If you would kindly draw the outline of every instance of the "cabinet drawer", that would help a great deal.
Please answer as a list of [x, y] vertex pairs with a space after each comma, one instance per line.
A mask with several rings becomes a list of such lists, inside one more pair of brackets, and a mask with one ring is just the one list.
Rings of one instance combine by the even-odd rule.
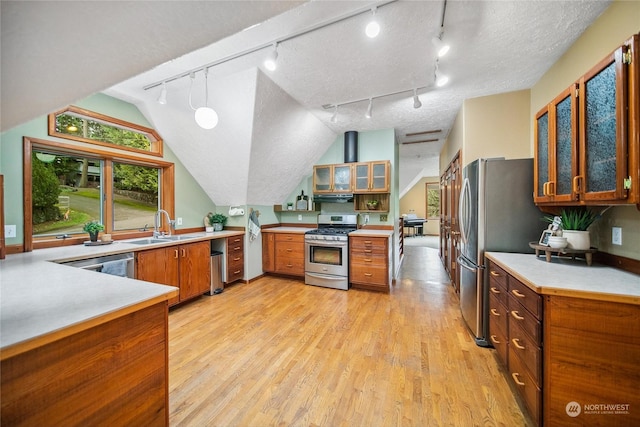
[[279, 233], [275, 233], [275, 241], [278, 242], [293, 242], [298, 243], [303, 245], [304, 243], [304, 234], [297, 234]]
[[304, 276], [304, 257], [297, 258], [293, 258], [279, 257], [276, 260], [276, 271], [277, 273], [293, 275], [300, 276]]
[[350, 241], [350, 247], [354, 249], [370, 250], [373, 249], [381, 250], [387, 253], [387, 243], [388, 239], [386, 238], [357, 237], [352, 237]]
[[[508, 365], [508, 341], [507, 330], [503, 328], [501, 323], [493, 321], [493, 318], [490, 318], [490, 327], [489, 325], [490, 333], [490, 340], [503, 364], [506, 366]], [[505, 313], [506, 315], [506, 308]]]
[[542, 402], [542, 395], [541, 390], [536, 384], [530, 376], [526, 368], [520, 359], [514, 352], [514, 348], [510, 344], [509, 349], [509, 373], [517, 388], [523, 397], [526, 404], [529, 409], [531, 414], [537, 425], [540, 425]]
[[281, 242], [276, 242], [276, 260], [283, 258], [290, 259], [294, 259], [302, 261], [304, 260], [304, 246], [297, 243]]
[[521, 304], [518, 298], [510, 294], [508, 300], [509, 320], [509, 324], [516, 324], [529, 335], [533, 342], [540, 346], [542, 339], [541, 322], [536, 318]]
[[526, 367], [530, 375], [538, 387], [540, 387], [542, 380], [542, 350], [520, 327], [518, 323], [514, 321], [509, 321], [509, 346], [512, 350], [512, 352], [518, 356], [523, 366]]
[[227, 249], [239, 246], [242, 248], [244, 247], [244, 240], [242, 235], [237, 235], [239, 236], [234, 236], [226, 238]]
[[505, 333], [508, 329], [508, 320], [509, 312], [505, 304], [504, 304], [495, 296], [490, 294], [489, 303], [489, 317], [490, 325], [499, 324], [500, 327]]
[[387, 263], [387, 257], [386, 255], [371, 253], [367, 254], [358, 252], [354, 253], [352, 252], [350, 260], [351, 265], [359, 264], [360, 265], [367, 266], [386, 267]]
[[508, 274], [504, 270], [494, 263], [490, 261], [489, 268], [489, 275], [491, 286], [500, 287], [502, 288], [505, 293], [507, 289], [507, 278]]
[[243, 267], [239, 267], [234, 269], [229, 268], [228, 270], [226, 283], [231, 283], [242, 279], [244, 275], [244, 271]]
[[384, 267], [364, 266], [358, 264], [352, 265], [350, 273], [350, 282], [355, 282], [369, 284], [388, 285], [388, 269]]
[[508, 283], [509, 294], [516, 299], [539, 320], [542, 316], [542, 297], [512, 276], [509, 276]]

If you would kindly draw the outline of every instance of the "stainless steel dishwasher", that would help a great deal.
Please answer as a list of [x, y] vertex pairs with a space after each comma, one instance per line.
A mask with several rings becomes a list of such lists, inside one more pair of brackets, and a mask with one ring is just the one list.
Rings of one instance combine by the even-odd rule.
[[116, 274], [124, 277], [135, 278], [135, 270], [134, 255], [131, 251], [126, 253], [116, 254], [84, 259], [65, 262], [60, 263], [62, 264], [83, 269], [106, 273], [109, 268], [113, 266], [118, 267], [112, 270], [115, 271], [122, 271], [123, 274]]

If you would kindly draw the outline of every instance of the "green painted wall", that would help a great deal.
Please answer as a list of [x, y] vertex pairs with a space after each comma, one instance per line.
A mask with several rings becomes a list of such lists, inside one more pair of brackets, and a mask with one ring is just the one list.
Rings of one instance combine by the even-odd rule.
[[[23, 229], [23, 190], [22, 185], [23, 163], [22, 154], [23, 136], [61, 142], [69, 144], [77, 144], [71, 141], [49, 136], [47, 132], [47, 116], [42, 116], [0, 134], [0, 174], [4, 174], [5, 186], [4, 204], [5, 208], [5, 225], [16, 225], [17, 231], [16, 238], [6, 238], [6, 245], [22, 244], [24, 240]], [[165, 143], [163, 160], [175, 163], [175, 184], [176, 188], [175, 197], [176, 204], [175, 208], [176, 216], [182, 218], [183, 224], [177, 228], [189, 228], [203, 225], [202, 219], [207, 212], [216, 210], [216, 206], [184, 167]], [[139, 110], [133, 105], [102, 94], [96, 94], [74, 104], [79, 107], [144, 126], [152, 127]]]

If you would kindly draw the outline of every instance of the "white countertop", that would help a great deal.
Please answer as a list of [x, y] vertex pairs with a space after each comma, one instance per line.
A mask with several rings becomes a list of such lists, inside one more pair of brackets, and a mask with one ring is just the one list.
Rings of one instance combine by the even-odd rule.
[[496, 263], [510, 274], [541, 295], [557, 295], [616, 302], [620, 302], [640, 305], [640, 276], [610, 267], [594, 263], [589, 267], [584, 260], [561, 259], [554, 256], [551, 262], [546, 262], [545, 257], [537, 257], [532, 254], [486, 252], [485, 256]]
[[144, 250], [159, 247], [245, 234], [239, 231], [222, 231], [211, 233], [195, 233], [181, 236], [184, 240], [163, 243], [140, 245], [119, 241], [103, 246], [90, 246], [78, 245], [36, 250], [32, 252], [10, 255], [0, 262], [0, 345], [2, 359], [115, 318], [168, 299], [177, 293], [178, 288], [90, 271], [59, 264], [53, 261], [66, 261], [96, 257], [104, 255]]
[[373, 237], [389, 237], [394, 234], [394, 230], [380, 229], [370, 229], [362, 228], [350, 233], [349, 232], [349, 236], [360, 237], [364, 237], [368, 236]]
[[316, 229], [318, 227], [302, 227], [282, 226], [274, 227], [267, 228], [260, 230], [264, 233], [296, 233], [303, 234], [308, 231]]

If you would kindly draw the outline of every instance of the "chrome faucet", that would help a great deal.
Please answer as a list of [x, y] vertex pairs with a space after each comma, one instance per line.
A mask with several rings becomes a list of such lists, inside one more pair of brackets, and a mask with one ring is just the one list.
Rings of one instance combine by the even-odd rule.
[[[166, 210], [160, 209], [155, 213], [154, 220], [154, 228], [153, 237], [160, 237], [171, 236], [171, 229], [175, 222], [171, 220], [169, 214]], [[164, 213], [169, 226], [169, 231], [167, 235], [162, 231], [159, 230], [160, 224], [160, 217], [161, 213]]]

